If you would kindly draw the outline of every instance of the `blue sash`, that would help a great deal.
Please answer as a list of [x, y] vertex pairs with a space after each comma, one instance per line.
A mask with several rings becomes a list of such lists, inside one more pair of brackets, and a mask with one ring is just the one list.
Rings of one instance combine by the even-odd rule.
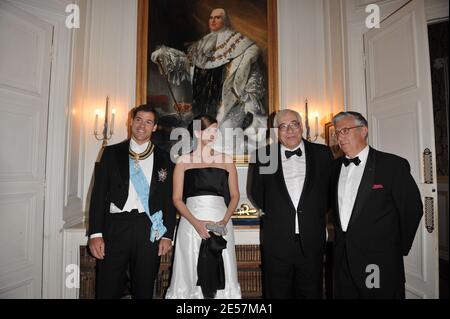
[[163, 225], [162, 212], [161, 210], [151, 215], [150, 214], [149, 206], [148, 204], [149, 202], [150, 186], [139, 164], [135, 166], [134, 159], [129, 158], [129, 167], [130, 179], [138, 195], [140, 201], [144, 208], [147, 215], [152, 223], [150, 234], [150, 241], [153, 242], [160, 239], [168, 229]]

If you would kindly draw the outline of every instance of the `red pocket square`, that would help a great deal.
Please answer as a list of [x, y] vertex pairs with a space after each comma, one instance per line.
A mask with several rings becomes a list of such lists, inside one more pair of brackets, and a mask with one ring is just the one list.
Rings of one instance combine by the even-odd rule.
[[372, 188], [373, 189], [382, 189], [385, 187], [381, 184], [374, 184]]

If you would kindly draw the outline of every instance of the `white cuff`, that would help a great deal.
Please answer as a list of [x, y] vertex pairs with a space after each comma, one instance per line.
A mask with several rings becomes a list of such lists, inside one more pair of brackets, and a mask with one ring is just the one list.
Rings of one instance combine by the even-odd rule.
[[95, 234], [91, 234], [89, 238], [91, 239], [96, 238], [103, 237], [102, 234], [103, 233], [93, 233]]

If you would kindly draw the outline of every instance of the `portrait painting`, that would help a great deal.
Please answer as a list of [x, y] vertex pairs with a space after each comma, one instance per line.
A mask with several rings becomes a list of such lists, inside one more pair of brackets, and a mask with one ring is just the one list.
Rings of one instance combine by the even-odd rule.
[[232, 129], [235, 140], [241, 138], [240, 147], [220, 145], [222, 151], [233, 154], [237, 159], [251, 151], [246, 146], [249, 140], [253, 142], [266, 137], [260, 132], [267, 127], [269, 115], [278, 110], [277, 41], [276, 0], [139, 0], [137, 70], [137, 104], [147, 103], [153, 105], [158, 113], [158, 129], [154, 135], [155, 143], [168, 150], [178, 141], [170, 139], [171, 132], [178, 127], [187, 128], [196, 116], [207, 114], [217, 119], [221, 133], [226, 134], [225, 129]]

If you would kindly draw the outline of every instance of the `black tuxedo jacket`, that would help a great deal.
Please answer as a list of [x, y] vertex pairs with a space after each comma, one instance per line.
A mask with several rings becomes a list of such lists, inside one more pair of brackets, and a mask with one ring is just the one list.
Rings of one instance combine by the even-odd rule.
[[[344, 235], [340, 222], [338, 199], [338, 185], [343, 157], [336, 159], [334, 163], [332, 180], [333, 190], [333, 214], [335, 226], [334, 263], [334, 268], [337, 272], [344, 262], [348, 262], [352, 278], [357, 286], [363, 291], [367, 289], [365, 282], [370, 272], [366, 272], [366, 267], [371, 264], [378, 265], [380, 273], [380, 288], [370, 290], [382, 298], [384, 293], [391, 292], [405, 282], [403, 259], [410, 251], [422, 214], [422, 204], [420, 192], [410, 172], [410, 167], [408, 161], [395, 155], [381, 152], [370, 148], [366, 164], [346, 233]], [[346, 249], [347, 260], [345, 260], [345, 251]]]
[[[128, 197], [128, 193], [130, 180], [129, 173], [129, 147], [130, 139], [121, 143], [109, 146], [104, 149], [100, 162], [96, 163], [94, 178], [94, 184], [91, 198], [89, 216], [89, 235], [96, 233], [104, 233], [105, 226], [109, 220], [110, 203], [114, 203], [118, 208], [123, 209]], [[174, 165], [170, 159], [169, 154], [155, 146], [153, 154], [154, 158], [152, 177], [150, 187], [149, 203], [150, 215], [162, 209], [163, 215], [163, 223], [166, 227], [168, 231], [162, 236], [172, 240], [176, 218], [176, 211], [172, 199], [172, 187], [173, 171]], [[158, 172], [162, 172], [167, 171], [167, 177], [163, 180], [159, 177]]]
[[269, 155], [270, 145], [256, 153], [256, 163], [250, 164], [249, 171], [247, 192], [254, 205], [265, 213], [261, 218], [262, 242], [265, 257], [285, 257], [292, 253], [286, 248], [295, 238], [295, 218], [298, 218], [301, 245], [305, 256], [321, 258], [323, 253], [326, 241], [326, 220], [325, 216], [328, 208], [328, 197], [332, 157], [331, 153], [328, 147], [303, 140], [305, 148], [306, 164], [306, 174], [302, 193], [298, 204], [294, 206], [289, 195], [284, 179], [281, 159], [280, 144], [277, 149], [278, 164], [275, 174], [260, 174], [260, 167], [270, 165], [261, 163], [259, 153], [264, 152]]

